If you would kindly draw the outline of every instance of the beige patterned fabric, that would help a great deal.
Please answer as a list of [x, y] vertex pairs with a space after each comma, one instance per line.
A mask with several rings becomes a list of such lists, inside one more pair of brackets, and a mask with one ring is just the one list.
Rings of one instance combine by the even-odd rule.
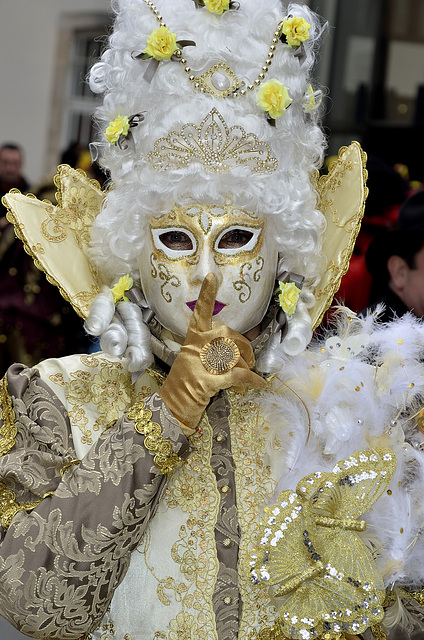
[[[98, 354], [46, 361], [30, 371], [21, 365], [12, 366], [0, 387], [1, 414], [0, 435], [0, 613], [25, 634], [41, 640], [195, 640], [283, 640], [271, 634], [277, 612], [266, 588], [251, 583], [248, 566], [262, 527], [263, 507], [272, 500], [285, 463], [285, 448], [260, 409], [263, 392], [244, 395], [225, 390], [214, 397], [200, 423], [200, 430], [188, 441], [157, 393], [164, 376], [156, 367], [133, 381], [123, 361]], [[171, 442], [173, 453], [182, 460], [168, 476], [155, 464], [155, 451], [146, 447], [146, 434], [126, 414], [138, 406], [160, 427], [160, 442]], [[411, 631], [403, 635], [396, 627], [387, 636], [388, 640], [417, 640], [424, 631], [422, 608], [416, 598], [405, 602], [411, 614]], [[159, 353], [172, 366], [173, 355], [162, 343]], [[277, 397], [278, 381], [272, 382], [269, 391]], [[302, 407], [299, 399], [295, 419]], [[365, 638], [373, 640], [368, 630]], [[288, 386], [285, 393], [294, 394]]]
[[[125, 415], [128, 409], [142, 400], [162, 429], [162, 437], [173, 443], [173, 451], [184, 458], [190, 446], [156, 392], [161, 377], [156, 370], [139, 377], [134, 385], [122, 362], [99, 354], [88, 356], [80, 355], [41, 363], [35, 371], [16, 366], [9, 371], [4, 392], [1, 434], [5, 443], [6, 430], [11, 428], [8, 449], [0, 460], [0, 476], [8, 492], [13, 492], [15, 506], [8, 527], [2, 534], [4, 551], [15, 562], [0, 590], [0, 606], [5, 617], [24, 632], [38, 638], [76, 639], [84, 633], [94, 640], [142, 640], [153, 637], [174, 640], [181, 638], [236, 640], [242, 619], [247, 626], [248, 609], [243, 610], [239, 584], [250, 590], [239, 552], [241, 541], [240, 519], [251, 522], [243, 547], [245, 557], [253, 534], [257, 531], [258, 508], [275, 484], [268, 472], [246, 477], [258, 501], [247, 499], [240, 515], [237, 495], [245, 491], [241, 473], [237, 486], [235, 468], [246, 464], [244, 445], [257, 439], [258, 416], [239, 394], [220, 393], [213, 399], [201, 423], [201, 431], [191, 439], [191, 451], [186, 463], [172, 474], [168, 482], [153, 463], [152, 455], [145, 449], [143, 439]], [[261, 604], [258, 625], [272, 620], [275, 612], [266, 596]], [[259, 468], [264, 468], [263, 437], [251, 449]], [[172, 365], [173, 354], [161, 343], [161, 355]], [[26, 585], [30, 583], [37, 597], [27, 595]], [[142, 593], [135, 608], [133, 593]], [[49, 589], [58, 594], [55, 598], [48, 597]], [[238, 459], [233, 459], [233, 445]]]
[[[35, 509], [18, 511], [7, 529], [1, 528], [0, 589], [1, 614], [25, 634], [37, 638], [64, 639], [74, 640], [98, 625], [128, 567], [131, 553], [139, 543], [146, 525], [155, 512], [166, 485], [166, 479], [153, 462], [153, 456], [143, 445], [143, 436], [135, 431], [133, 423], [123, 416], [101, 435], [79, 464], [68, 466], [76, 457], [71, 435], [69, 417], [62, 404], [36, 372], [15, 364], [7, 373], [7, 388], [12, 404], [17, 431], [13, 448], [0, 459], [0, 476], [7, 489], [13, 492], [17, 504], [33, 502], [48, 494]], [[172, 443], [174, 452], [181, 456], [187, 455], [189, 447], [176, 422], [155, 393], [144, 401], [162, 427], [162, 434]], [[3, 435], [8, 427], [8, 418], [3, 411], [1, 429]]]

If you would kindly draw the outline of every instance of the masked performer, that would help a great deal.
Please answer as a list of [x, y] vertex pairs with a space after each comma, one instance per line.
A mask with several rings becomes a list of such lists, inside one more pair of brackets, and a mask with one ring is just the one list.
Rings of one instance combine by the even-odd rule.
[[60, 194], [57, 208], [15, 192], [5, 197], [10, 219], [36, 261], [84, 318], [90, 334], [101, 336], [102, 353], [48, 360], [31, 370], [15, 364], [3, 378], [0, 452], [1, 502], [0, 613], [24, 633], [38, 639], [149, 640], [255, 640], [367, 638], [414, 639], [423, 637], [423, 483], [421, 408], [424, 331], [419, 321], [409, 316], [381, 328], [372, 315], [363, 321], [341, 308], [336, 330], [309, 344], [347, 266], [364, 206], [364, 156], [356, 142], [342, 151], [328, 176], [316, 180], [326, 142], [319, 125], [320, 95], [310, 76], [323, 24], [303, 5], [282, 6], [278, 0], [157, 0], [115, 0], [116, 22], [106, 51], [90, 73], [91, 88], [105, 96], [97, 115], [100, 131], [97, 153], [113, 179], [106, 196], [82, 174], [61, 165], [56, 181]]

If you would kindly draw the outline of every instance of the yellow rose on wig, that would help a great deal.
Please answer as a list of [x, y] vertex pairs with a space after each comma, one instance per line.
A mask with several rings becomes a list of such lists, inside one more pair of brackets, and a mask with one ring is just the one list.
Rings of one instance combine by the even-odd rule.
[[297, 304], [301, 291], [293, 282], [285, 283], [280, 282], [278, 291], [279, 295], [278, 297], [280, 306], [285, 313], [290, 316], [295, 312]]
[[257, 105], [269, 113], [270, 118], [276, 119], [281, 116], [292, 102], [287, 89], [282, 83], [275, 79], [270, 80], [261, 84], [257, 96]]
[[152, 32], [147, 40], [147, 45], [144, 53], [157, 60], [170, 59], [175, 52], [179, 47], [176, 42], [177, 35], [173, 33], [165, 26], [161, 26], [156, 30], [152, 31]]
[[286, 37], [287, 43], [291, 46], [297, 47], [309, 39], [309, 30], [311, 26], [302, 18], [293, 17], [283, 21], [282, 32]]
[[221, 15], [221, 14], [229, 9], [230, 0], [203, 0], [206, 7], [210, 12]]
[[112, 294], [114, 303], [115, 303], [122, 299], [125, 301], [129, 300], [125, 293], [132, 288], [133, 284], [133, 280], [128, 274], [121, 277], [113, 286], [110, 290]]
[[125, 116], [118, 115], [114, 121], [110, 122], [105, 132], [105, 135], [110, 144], [115, 144], [119, 139], [121, 135], [127, 135], [130, 127], [129, 118]]

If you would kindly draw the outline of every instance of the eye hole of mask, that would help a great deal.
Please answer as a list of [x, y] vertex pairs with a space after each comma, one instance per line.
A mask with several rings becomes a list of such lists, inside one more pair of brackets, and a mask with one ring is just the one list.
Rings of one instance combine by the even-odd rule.
[[228, 254], [236, 253], [241, 250], [246, 251], [250, 251], [254, 249], [256, 245], [262, 229], [257, 229], [237, 226], [223, 231], [216, 240], [215, 245], [215, 249], [221, 253]]
[[195, 252], [197, 244], [193, 235], [189, 230], [178, 228], [163, 229], [153, 229], [152, 232], [155, 247], [163, 252], [170, 257], [181, 257], [181, 255], [191, 255]]

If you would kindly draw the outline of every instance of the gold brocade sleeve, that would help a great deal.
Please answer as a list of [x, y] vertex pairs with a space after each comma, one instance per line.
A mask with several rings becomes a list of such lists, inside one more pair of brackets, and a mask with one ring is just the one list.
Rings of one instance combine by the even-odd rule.
[[[59, 400], [39, 377], [37, 372], [15, 364], [9, 371], [3, 387], [4, 409], [0, 426], [0, 445], [10, 437], [0, 459], [0, 480], [13, 512], [0, 530], [0, 614], [25, 634], [40, 639], [74, 640], [97, 627], [128, 567], [132, 550], [139, 544], [146, 525], [154, 514], [168, 479], [154, 461], [156, 453], [145, 446], [146, 435], [137, 431], [134, 421], [125, 416], [105, 431], [81, 461], [76, 460], [67, 413]], [[156, 393], [144, 399], [146, 409], [160, 425], [161, 436], [178, 460], [188, 453], [188, 443], [175, 420]]]

